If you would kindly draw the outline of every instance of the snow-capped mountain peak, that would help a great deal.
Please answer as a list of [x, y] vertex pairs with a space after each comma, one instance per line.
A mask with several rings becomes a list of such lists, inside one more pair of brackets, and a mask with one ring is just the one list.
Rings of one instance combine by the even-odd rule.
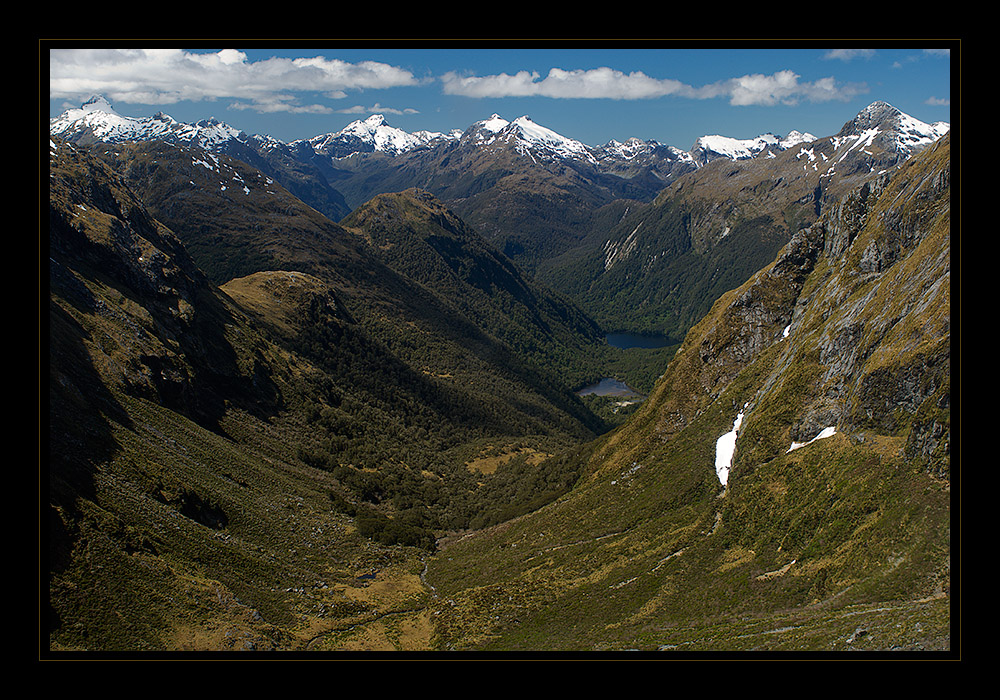
[[[780, 141], [777, 136], [770, 134], [764, 134], [752, 139], [740, 139], [718, 135], [708, 135], [700, 137], [696, 142], [691, 150], [692, 153], [703, 154], [705, 161], [720, 157], [724, 157], [735, 160], [740, 160], [754, 157], [766, 148], [777, 146]], [[700, 163], [704, 158], [698, 158]]]
[[499, 132], [510, 123], [495, 112], [490, 118], [479, 123], [484, 130], [495, 133]]
[[[112, 142], [141, 139], [150, 130], [144, 120], [122, 116], [115, 111], [108, 100], [96, 94], [83, 103], [80, 108], [68, 109], [61, 115], [50, 120], [50, 134], [64, 136], [75, 134], [90, 134], [96, 140]], [[158, 128], [153, 124], [153, 132]]]
[[317, 136], [307, 141], [316, 150], [338, 158], [356, 152], [380, 152], [392, 155], [398, 155], [424, 145], [437, 139], [454, 137], [439, 132], [421, 131], [410, 133], [388, 124], [383, 114], [373, 114], [363, 120], [357, 120], [349, 124], [338, 132]]
[[743, 160], [753, 158], [763, 153], [785, 150], [799, 144], [815, 141], [816, 137], [811, 134], [792, 130], [786, 137], [782, 138], [772, 133], [763, 134], [751, 139], [740, 139], [718, 135], [708, 135], [700, 137], [689, 152], [700, 166], [719, 158], [727, 158], [733, 160]]
[[393, 128], [387, 125], [384, 115], [380, 114], [373, 114], [363, 120], [358, 120], [353, 122], [339, 132], [339, 134], [351, 134], [359, 136], [366, 136], [375, 134], [381, 131], [393, 130]]
[[655, 142], [648, 143], [635, 137], [632, 137], [623, 142], [612, 140], [602, 147], [602, 152], [623, 159], [631, 159], [648, 151], [651, 146], [656, 146]]
[[792, 147], [801, 143], [806, 143], [816, 141], [817, 137], [807, 132], [800, 132], [796, 130], [791, 130], [785, 138], [780, 140], [780, 147], [783, 149], [787, 149]]
[[[95, 140], [111, 143], [159, 139], [173, 143], [191, 144], [211, 150], [220, 149], [226, 142], [248, 138], [243, 132], [214, 118], [205, 119], [193, 124], [179, 122], [163, 112], [158, 112], [150, 117], [129, 117], [120, 115], [103, 96], [95, 95], [82, 104], [80, 108], [68, 110], [61, 115], [50, 120], [50, 134], [69, 139]], [[259, 137], [258, 141], [265, 141], [268, 137]]]
[[950, 124], [943, 122], [928, 124], [917, 119], [882, 101], [876, 101], [864, 109], [853, 119], [845, 124], [835, 138], [840, 141], [851, 139], [869, 142], [876, 140], [900, 153], [909, 154], [935, 141], [950, 130]]
[[113, 107], [107, 99], [100, 95], [94, 95], [82, 104], [80, 110], [84, 112], [102, 112], [110, 114], [117, 114]]
[[470, 140], [477, 146], [483, 146], [491, 144], [498, 136], [510, 123], [498, 114], [494, 113], [487, 119], [475, 122], [462, 136], [468, 140]]
[[596, 161], [589, 148], [581, 142], [564, 136], [548, 128], [535, 123], [528, 115], [517, 118], [503, 129], [517, 138], [515, 147], [520, 151], [530, 150], [533, 155], [554, 156], [552, 157], [579, 159], [592, 162]]

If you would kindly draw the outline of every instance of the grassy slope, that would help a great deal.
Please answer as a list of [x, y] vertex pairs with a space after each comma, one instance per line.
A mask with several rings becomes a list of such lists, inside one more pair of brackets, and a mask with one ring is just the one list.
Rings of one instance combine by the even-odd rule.
[[[249, 324], [241, 312], [206, 283], [170, 232], [143, 214], [142, 206], [106, 169], [77, 152], [60, 147], [51, 169], [49, 430], [46, 521], [50, 595], [45, 617], [52, 651], [301, 649], [323, 629], [351, 625], [402, 605], [410, 595], [365, 599], [359, 575], [393, 570], [419, 590], [420, 552], [406, 548], [377, 546], [358, 534], [353, 522], [332, 512], [328, 492], [337, 486], [329, 473], [303, 465], [294, 452], [304, 433], [284, 418], [274, 392], [293, 391], [297, 363]], [[219, 337], [199, 331], [214, 328]]]
[[[438, 594], [438, 644], [443, 648], [499, 650], [599, 650], [616, 649], [755, 650], [947, 649], [950, 643], [950, 490], [940, 452], [921, 457], [908, 448], [920, 428], [916, 417], [931, 411], [947, 430], [947, 363], [940, 360], [942, 343], [947, 348], [949, 217], [946, 144], [897, 175], [860, 225], [846, 254], [828, 260], [819, 254], [837, 228], [807, 230], [813, 241], [794, 240], [780, 261], [720, 300], [694, 329], [641, 411], [623, 427], [597, 441], [585, 456], [588, 476], [567, 496], [533, 514], [454, 542], [430, 563], [429, 577]], [[712, 468], [716, 438], [731, 429], [736, 413], [748, 403], [729, 486], [723, 490]], [[831, 415], [837, 416], [838, 435], [786, 453], [794, 434]], [[886, 366], [922, 388], [903, 398], [888, 394], [897, 410], [878, 415], [892, 383], [876, 381]], [[823, 334], [844, 326], [864, 329], [862, 351], [844, 358], [842, 346]], [[885, 268], [871, 270], [876, 251], [893, 251]], [[886, 202], [896, 207], [898, 228], [884, 226]], [[897, 246], [900, 230], [915, 233], [903, 247]], [[780, 331], [791, 321], [792, 335], [783, 341]], [[830, 397], [836, 397], [833, 414], [823, 412]], [[912, 202], [927, 206], [918, 217]]]
[[[553, 452], [591, 435], [577, 417], [553, 406], [504, 348], [430, 294], [352, 249], [353, 238], [302, 209], [294, 209], [279, 246], [257, 246], [272, 223], [248, 231], [235, 224], [245, 234], [236, 265], [261, 265], [251, 252], [258, 248], [268, 261], [327, 273], [327, 279], [294, 271], [262, 271], [231, 280], [220, 295], [171, 231], [155, 220], [111, 168], [80, 150], [58, 147], [51, 162], [49, 471], [50, 643], [54, 650], [280, 649], [427, 646], [430, 634], [419, 576], [426, 550], [390, 543], [426, 539], [433, 529], [460, 528], [520, 513], [565, 491], [576, 477], [559, 466], [516, 460], [486, 477], [464, 467], [487, 449]], [[169, 150], [134, 164], [165, 171]], [[300, 257], [299, 250], [324, 239], [332, 244], [309, 260]], [[384, 275], [382, 287], [361, 284], [375, 272]], [[186, 177], [208, 169], [194, 162]], [[345, 258], [359, 264], [330, 270]]]

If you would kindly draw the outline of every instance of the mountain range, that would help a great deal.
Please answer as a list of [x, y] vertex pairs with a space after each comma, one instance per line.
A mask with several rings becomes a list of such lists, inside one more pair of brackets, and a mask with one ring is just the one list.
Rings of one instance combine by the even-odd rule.
[[[105, 97], [94, 95], [77, 109], [70, 109], [50, 121], [50, 133], [76, 143], [118, 143], [128, 141], [157, 140], [198, 146], [222, 153], [234, 142], [248, 144], [258, 150], [286, 147], [296, 151], [305, 144], [316, 153], [336, 159], [359, 153], [380, 153], [396, 156], [412, 151], [458, 141], [473, 142], [483, 148], [506, 147], [533, 158], [579, 160], [593, 164], [606, 163], [609, 170], [620, 166], [622, 161], [650, 162], [654, 153], [661, 157], [669, 153], [674, 160], [689, 161], [700, 166], [718, 158], [740, 160], [785, 150], [799, 144], [815, 141], [816, 136], [792, 130], [786, 137], [764, 134], [753, 139], [739, 139], [718, 135], [707, 135], [699, 138], [688, 152], [650, 140], [646, 141], [633, 137], [623, 143], [613, 140], [601, 146], [591, 146], [559, 134], [522, 116], [511, 122], [496, 114], [472, 125], [464, 131], [410, 133], [389, 125], [381, 113], [353, 122], [341, 130], [287, 143], [265, 135], [251, 135], [212, 118], [189, 124], [179, 122], [161, 112], [149, 118], [126, 117], [119, 114]], [[838, 136], [845, 138], [856, 136], [893, 142], [898, 153], [908, 155], [931, 143], [948, 131], [951, 126], [943, 121], [928, 125], [902, 113], [884, 102], [875, 102], [846, 124]]]
[[[48, 574], [43, 647], [50, 652], [165, 650], [384, 650], [578, 651], [951, 649], [950, 135], [945, 124], [925, 125], [878, 101], [826, 138], [796, 133], [743, 141], [707, 135], [688, 152], [637, 139], [592, 148], [521, 117], [510, 122], [494, 115], [459, 133], [406, 134], [374, 115], [335, 133], [290, 143], [240, 132], [213, 119], [185, 125], [165, 116], [130, 119], [96, 98], [51, 121], [48, 157], [49, 363], [46, 531]], [[609, 373], [622, 373], [649, 395], [635, 413], [611, 425], [573, 391]], [[666, 351], [617, 351], [603, 341], [609, 330], [645, 331], [676, 339]]]
[[184, 125], [161, 114], [147, 118], [121, 118], [103, 97], [96, 97], [51, 121], [51, 132], [75, 143], [154, 140], [198, 146], [217, 154], [228, 154], [254, 166], [335, 222], [376, 195], [417, 187], [432, 193], [508, 257], [554, 290], [575, 300], [608, 331], [635, 331], [679, 339], [707, 309], [706, 301], [741, 283], [775, 254], [797, 229], [815, 221], [827, 200], [834, 200], [874, 173], [898, 164], [949, 131], [948, 123], [925, 124], [883, 102], [875, 102], [846, 123], [838, 134], [823, 138], [795, 131], [784, 137], [768, 134], [745, 140], [710, 135], [699, 138], [689, 151], [635, 138], [593, 147], [540, 126], [525, 116], [509, 121], [496, 115], [473, 124], [463, 132], [410, 134], [387, 124], [382, 114], [354, 122], [342, 130], [285, 144], [267, 136], [249, 135], [211, 119]]

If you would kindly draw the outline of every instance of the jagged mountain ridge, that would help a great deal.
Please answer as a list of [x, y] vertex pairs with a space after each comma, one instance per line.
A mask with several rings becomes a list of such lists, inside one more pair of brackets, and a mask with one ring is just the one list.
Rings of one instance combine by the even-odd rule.
[[425, 132], [409, 133], [387, 124], [384, 115], [375, 114], [365, 119], [353, 122], [339, 132], [320, 135], [301, 141], [294, 141], [289, 144], [293, 149], [302, 144], [307, 144], [314, 152], [334, 158], [341, 158], [355, 153], [372, 152], [380, 152], [392, 155], [397, 155], [416, 148], [424, 147], [439, 139], [454, 138], [454, 134], [448, 135], [436, 132]]
[[50, 134], [72, 143], [87, 145], [98, 143], [121, 144], [132, 142], [160, 141], [180, 146], [194, 146], [219, 155], [227, 155], [240, 159], [276, 179], [293, 193], [335, 221], [347, 214], [349, 209], [341, 193], [330, 186], [319, 170], [298, 158], [284, 143], [268, 136], [245, 133], [213, 118], [190, 124], [179, 122], [162, 112], [147, 118], [122, 117], [102, 96], [93, 96], [78, 109], [71, 109], [50, 120]]
[[[213, 122], [182, 126], [163, 116], [130, 120], [116, 115], [104, 99], [94, 98], [84, 110], [71, 110], [50, 122], [51, 133], [64, 134], [71, 140], [162, 138], [201, 143], [243, 159], [277, 179], [291, 191], [335, 221], [378, 194], [420, 187], [438, 196], [506, 254], [534, 274], [539, 265], [582, 244], [594, 211], [617, 199], [651, 200], [667, 185], [713, 161], [770, 158], [814, 137], [794, 131], [783, 139], [770, 135], [744, 140], [715, 136], [700, 138], [690, 152], [635, 138], [594, 148], [545, 128], [525, 116], [510, 122], [496, 115], [471, 125], [465, 132], [409, 134], [387, 124], [381, 114], [354, 122], [340, 131], [284, 144], [269, 137], [251, 136]], [[906, 116], [904, 129], [911, 135], [902, 158], [932, 140], [947, 125], [925, 125]], [[864, 122], [881, 129], [901, 127], [898, 111], [883, 103], [873, 103]], [[561, 217], [551, 217], [552, 210], [561, 210]]]
[[[78, 109], [71, 109], [50, 120], [50, 133], [72, 142], [117, 142], [156, 139], [196, 144], [209, 150], [220, 150], [224, 143], [236, 140], [249, 143], [259, 150], [288, 146], [293, 149], [307, 143], [315, 152], [337, 159], [356, 153], [379, 152], [397, 156], [442, 141], [473, 140], [485, 148], [497, 142], [504, 143], [525, 155], [583, 160], [592, 164], [607, 162], [614, 168], [621, 161], [647, 160], [651, 153], [670, 151], [674, 159], [703, 165], [717, 158], [739, 160], [784, 150], [798, 144], [817, 140], [812, 134], [792, 131], [784, 138], [767, 133], [752, 139], [738, 139], [720, 135], [700, 136], [688, 152], [652, 141], [631, 137], [623, 143], [613, 140], [606, 144], [590, 146], [537, 124], [526, 115], [509, 122], [497, 114], [472, 125], [464, 132], [406, 132], [388, 124], [383, 114], [378, 114], [353, 122], [340, 130], [285, 144], [267, 135], [250, 135], [212, 118], [192, 124], [181, 123], [161, 112], [149, 118], [131, 118], [120, 115], [104, 97], [95, 94]], [[837, 136], [850, 136], [894, 126], [899, 150], [911, 153], [946, 133], [950, 126], [943, 122], [928, 125], [900, 112], [885, 102], [874, 102], [847, 124]]]
[[952, 648], [950, 598], [950, 138], [945, 137], [898, 169], [860, 186], [812, 225], [798, 231], [771, 264], [722, 298], [690, 332], [649, 398], [627, 424], [594, 442], [584, 458], [586, 475], [569, 495], [529, 515], [451, 542], [433, 562], [427, 576], [439, 594], [439, 644], [455, 650], [692, 651], [780, 651], [947, 650]]
[[800, 143], [813, 141], [817, 138], [810, 134], [792, 130], [786, 138], [780, 138], [773, 134], [765, 134], [749, 140], [726, 137], [718, 135], [704, 136], [697, 139], [690, 152], [692, 159], [701, 166], [719, 158], [728, 158], [734, 160], [741, 160], [755, 157], [767, 152], [779, 152]]
[[611, 205], [595, 219], [590, 234], [575, 249], [542, 264], [539, 279], [575, 299], [605, 327], [638, 330], [681, 338], [720, 294], [742, 283], [768, 260], [801, 228], [815, 222], [825, 208], [865, 181], [898, 166], [947, 132], [946, 125], [914, 124], [913, 119], [884, 103], [874, 103], [832, 137], [790, 140], [784, 149], [769, 148], [775, 139], [760, 141], [764, 149], [756, 157], [716, 158], [670, 183], [651, 201]]

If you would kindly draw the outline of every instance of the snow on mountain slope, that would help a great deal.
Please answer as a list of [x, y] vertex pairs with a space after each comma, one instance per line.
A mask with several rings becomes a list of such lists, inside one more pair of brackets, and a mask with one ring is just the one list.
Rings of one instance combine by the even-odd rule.
[[586, 145], [576, 140], [565, 137], [532, 121], [529, 116], [523, 116], [514, 120], [512, 125], [516, 130], [520, 143], [519, 147], [552, 155], [562, 158], [580, 159], [597, 163], [595, 159]]
[[863, 110], [853, 119], [845, 124], [836, 137], [838, 144], [853, 138], [859, 143], [870, 143], [878, 140], [883, 147], [894, 148], [897, 152], [908, 155], [934, 142], [950, 130], [950, 124], [943, 122], [928, 124], [913, 117], [882, 101], [876, 101]]
[[306, 141], [315, 150], [336, 156], [349, 151], [355, 152], [367, 150], [395, 155], [403, 153], [438, 139], [456, 138], [454, 134], [425, 131], [410, 133], [386, 123], [384, 115], [374, 114], [365, 119], [353, 122], [338, 132], [316, 136]]
[[936, 122], [932, 124], [927, 124], [901, 112], [897, 132], [897, 142], [901, 147], [908, 148], [920, 147], [928, 145], [950, 131], [950, 124], [943, 122]]
[[110, 143], [161, 139], [169, 142], [195, 145], [210, 150], [217, 150], [229, 140], [255, 140], [260, 146], [279, 141], [265, 136], [248, 137], [244, 132], [211, 117], [193, 124], [179, 122], [163, 112], [159, 112], [151, 117], [129, 117], [120, 115], [103, 96], [92, 96], [78, 109], [69, 109], [61, 115], [50, 120], [50, 135], [60, 136], [69, 140], [92, 138], [94, 140]]
[[498, 115], [494, 113], [490, 118], [473, 124], [470, 130], [473, 139], [479, 144], [486, 145], [491, 144], [500, 132], [509, 125], [509, 122]]
[[647, 155], [659, 149], [663, 149], [677, 160], [692, 160], [689, 153], [672, 146], [663, 146], [655, 141], [644, 141], [636, 137], [632, 137], [623, 142], [612, 140], [603, 146], [591, 150], [600, 157], [609, 157], [627, 161]]
[[739, 139], [718, 135], [708, 135], [698, 138], [691, 151], [692, 155], [699, 164], [703, 164], [720, 157], [736, 160], [742, 160], [752, 158], [768, 150], [784, 150], [798, 144], [814, 141], [816, 137], [810, 134], [792, 130], [787, 137], [782, 138], [770, 133], [761, 135], [752, 139]]
[[[318, 154], [338, 158], [361, 152], [376, 152], [396, 156], [439, 141], [463, 139], [477, 147], [511, 146], [520, 155], [547, 160], [567, 159], [585, 162], [605, 168], [624, 167], [624, 163], [657, 156], [679, 161], [691, 161], [700, 166], [718, 158], [741, 160], [782, 151], [818, 140], [811, 134], [792, 130], [784, 139], [769, 132], [752, 139], [740, 139], [719, 135], [707, 135], [699, 138], [689, 152], [634, 138], [622, 142], [612, 141], [603, 146], [591, 147], [536, 123], [526, 115], [509, 122], [497, 114], [476, 123], [463, 133], [423, 131], [411, 133], [389, 125], [382, 114], [373, 114], [367, 118], [353, 122], [340, 131], [294, 142], [290, 145], [306, 145]], [[71, 109], [50, 120], [50, 134], [73, 140], [116, 142], [158, 139], [196, 145], [214, 151], [222, 150], [228, 142], [241, 141], [259, 149], [285, 144], [270, 137], [247, 134], [213, 118], [190, 124], [181, 123], [161, 112], [152, 117], [134, 118], [120, 115], [104, 97], [93, 96], [78, 109]], [[933, 142], [951, 128], [946, 122], [927, 124], [901, 112], [885, 102], [875, 102], [864, 109], [833, 138], [837, 146], [850, 142], [854, 150], [877, 139], [900, 153], [908, 155]]]
[[490, 118], [475, 123], [463, 136], [466, 141], [480, 147], [488, 147], [502, 144], [512, 148], [518, 153], [532, 157], [574, 159], [597, 163], [588, 146], [579, 141], [565, 137], [550, 129], [536, 123], [528, 116], [522, 116], [510, 122], [494, 113]]
[[701, 150], [736, 160], [749, 158], [759, 153], [769, 146], [776, 146], [779, 142], [779, 138], [772, 134], [765, 134], [752, 139], [738, 139], [717, 135], [708, 135], [698, 138], [692, 151]]

